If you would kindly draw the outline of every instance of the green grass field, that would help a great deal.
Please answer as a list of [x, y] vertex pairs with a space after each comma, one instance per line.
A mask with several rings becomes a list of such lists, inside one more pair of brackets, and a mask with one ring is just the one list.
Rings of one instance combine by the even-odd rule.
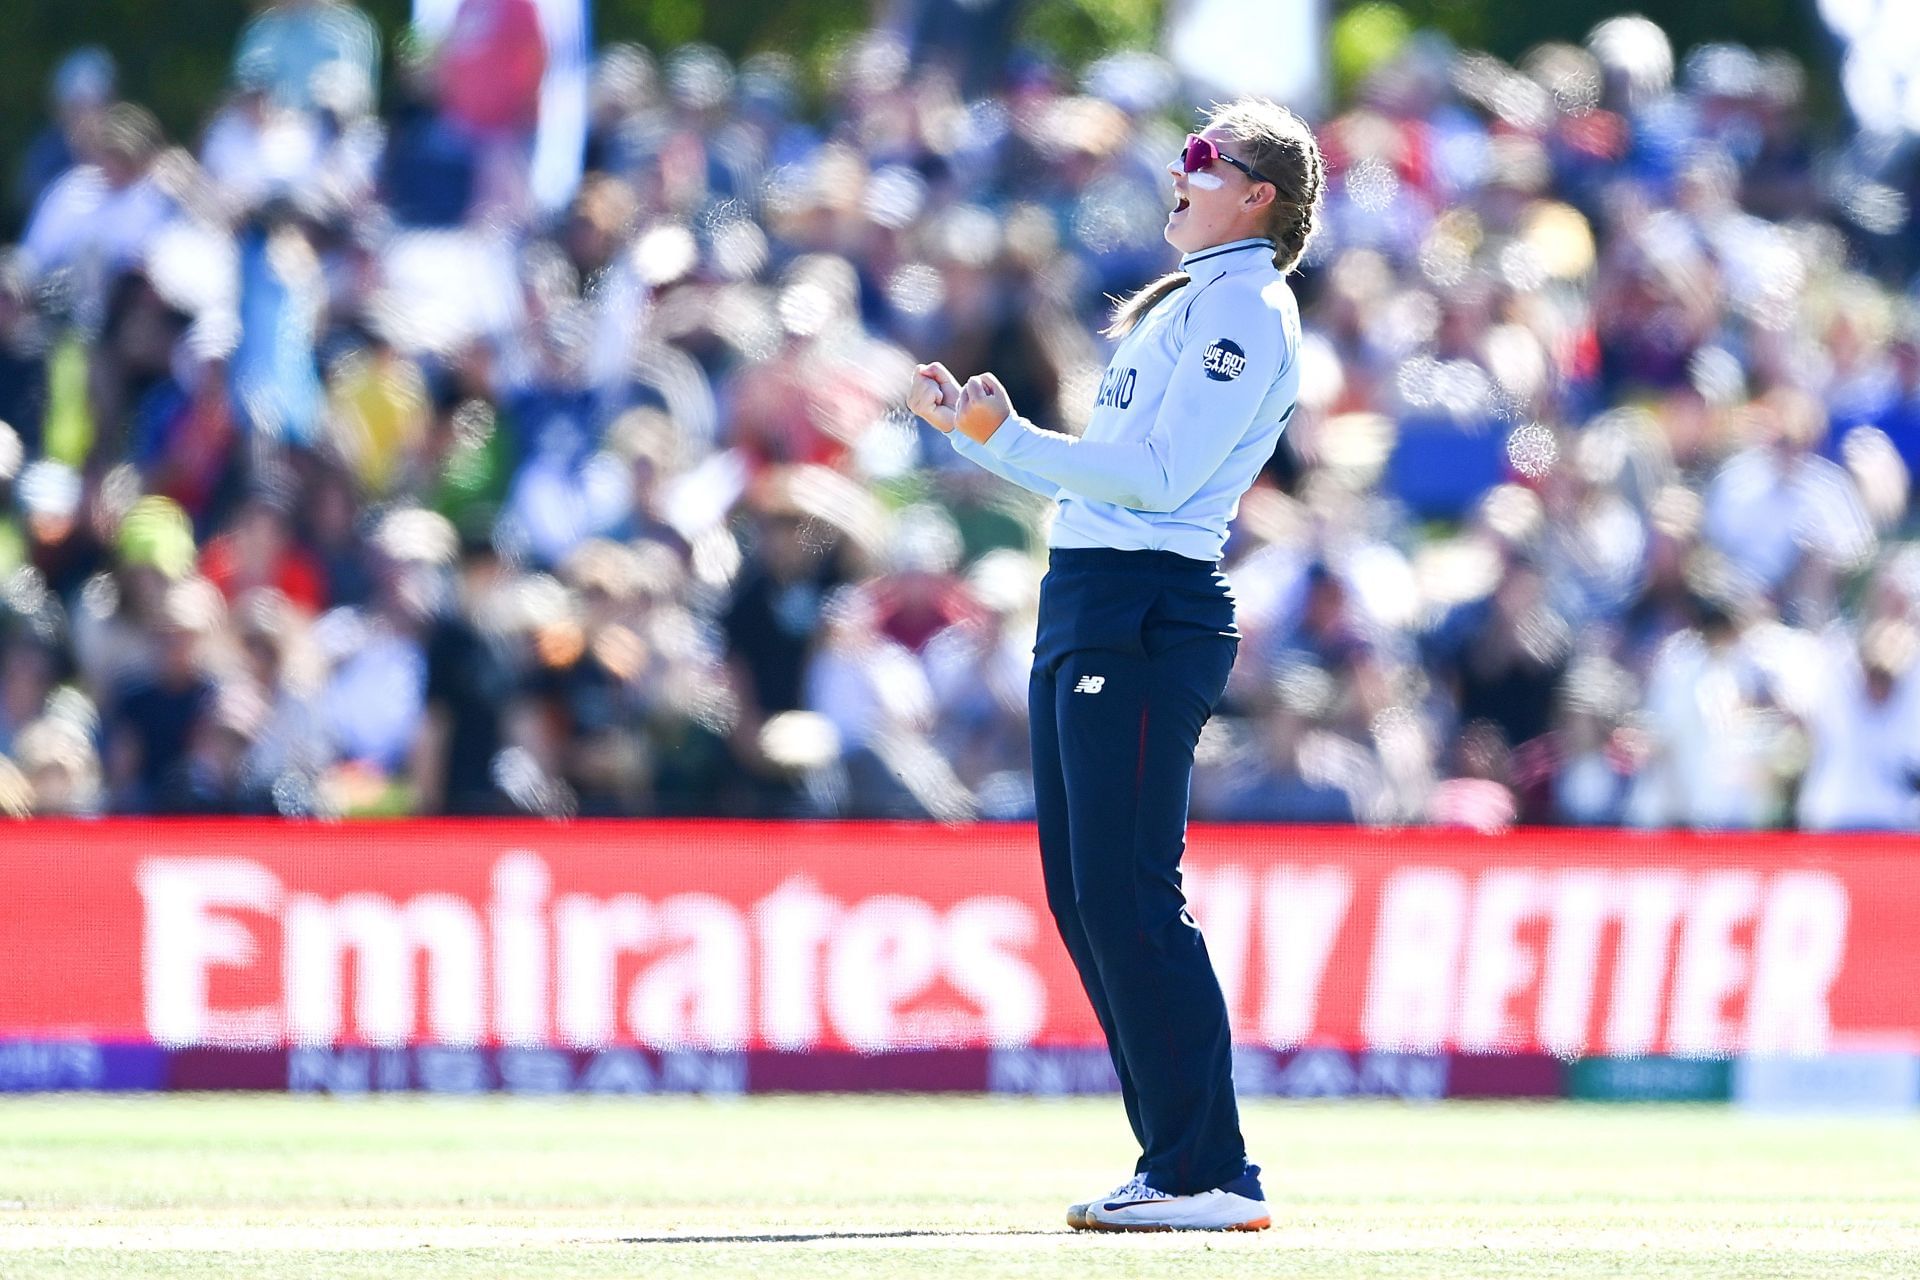
[[1471, 1277], [1513, 1276], [1920, 1277], [1920, 1119], [1759, 1117], [1724, 1109], [1570, 1105], [1251, 1104], [1244, 1118], [1275, 1209], [1276, 1229], [1255, 1235], [1085, 1236], [1064, 1229], [1063, 1206], [1121, 1181], [1132, 1156], [1116, 1102], [973, 1099], [477, 1100], [179, 1096], [18, 1098], [0, 1102], [0, 1277], [674, 1277], [1023, 1276]]

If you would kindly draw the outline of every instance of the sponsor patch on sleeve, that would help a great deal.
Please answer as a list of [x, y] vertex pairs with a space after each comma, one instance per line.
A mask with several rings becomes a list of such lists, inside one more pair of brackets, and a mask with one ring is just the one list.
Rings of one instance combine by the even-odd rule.
[[1214, 341], [1203, 353], [1203, 367], [1210, 380], [1229, 381], [1239, 376], [1246, 368], [1247, 358], [1243, 350], [1231, 340], [1222, 338]]

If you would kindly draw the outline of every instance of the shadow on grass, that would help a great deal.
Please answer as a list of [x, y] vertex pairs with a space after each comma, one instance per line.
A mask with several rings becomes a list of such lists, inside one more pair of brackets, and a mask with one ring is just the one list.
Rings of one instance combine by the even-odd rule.
[[976, 1230], [902, 1229], [875, 1231], [830, 1231], [752, 1234], [669, 1235], [622, 1237], [618, 1243], [643, 1245], [690, 1244], [778, 1244], [833, 1240], [874, 1240], [925, 1237], [1031, 1237], [1065, 1235], [1069, 1232], [1053, 1230]]

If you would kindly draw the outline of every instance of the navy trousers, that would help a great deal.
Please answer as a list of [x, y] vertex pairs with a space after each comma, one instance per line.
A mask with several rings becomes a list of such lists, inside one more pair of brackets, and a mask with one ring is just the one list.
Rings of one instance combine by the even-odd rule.
[[1030, 682], [1030, 722], [1038, 826], [1048, 903], [1107, 1040], [1129, 1120], [1142, 1151], [1137, 1167], [1161, 1191], [1185, 1195], [1221, 1186], [1248, 1168], [1233, 1086], [1227, 1009], [1199, 930], [1186, 909], [1180, 874], [1194, 754], [1201, 728], [1220, 700], [1238, 645], [1231, 595], [1216, 566], [1165, 552], [1055, 549], [1042, 587], [1035, 661]]

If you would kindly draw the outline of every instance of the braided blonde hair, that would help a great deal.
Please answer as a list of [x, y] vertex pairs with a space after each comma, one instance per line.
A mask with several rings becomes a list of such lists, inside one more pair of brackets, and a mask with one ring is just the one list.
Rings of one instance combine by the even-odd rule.
[[[1216, 104], [1207, 114], [1207, 127], [1223, 128], [1239, 144], [1237, 157], [1272, 181], [1276, 191], [1265, 233], [1275, 244], [1274, 264], [1284, 274], [1296, 268], [1315, 232], [1318, 206], [1325, 180], [1325, 162], [1309, 125], [1290, 109], [1262, 97], [1242, 97], [1226, 104]], [[1163, 276], [1116, 303], [1106, 334], [1114, 339], [1125, 336], [1156, 303], [1189, 281], [1187, 273], [1176, 271]]]

